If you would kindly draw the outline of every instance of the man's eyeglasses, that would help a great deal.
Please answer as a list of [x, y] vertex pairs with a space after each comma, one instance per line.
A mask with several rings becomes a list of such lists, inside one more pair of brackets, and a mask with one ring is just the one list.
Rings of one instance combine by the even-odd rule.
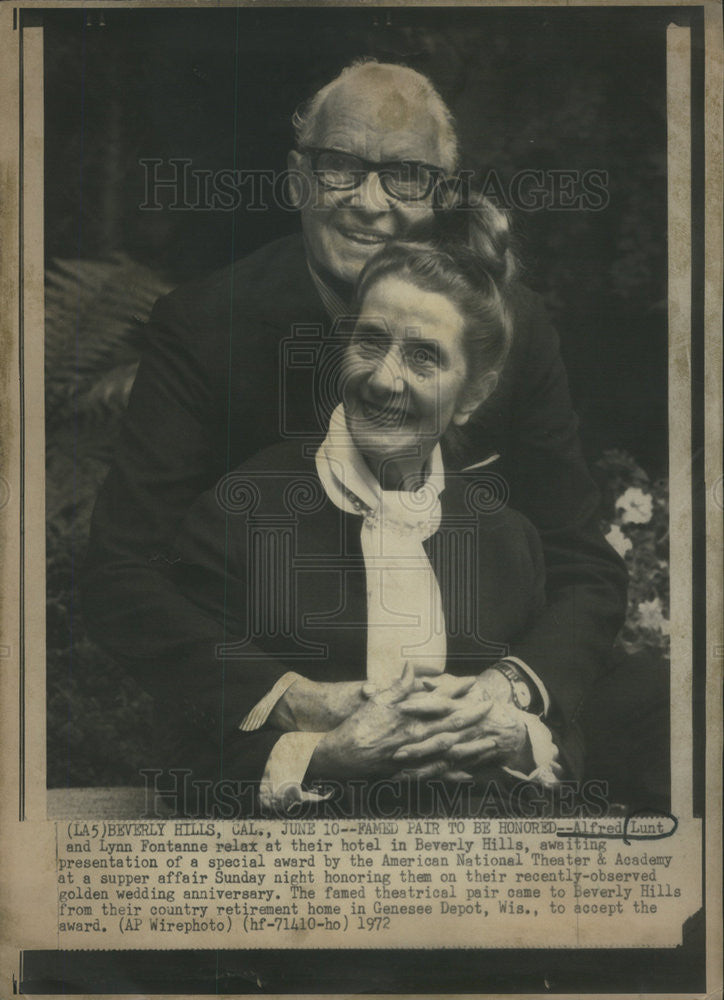
[[444, 175], [444, 171], [436, 166], [416, 161], [391, 161], [381, 163], [367, 160], [352, 153], [332, 149], [304, 146], [299, 151], [309, 156], [313, 174], [325, 189], [342, 191], [356, 189], [372, 171], [377, 174], [384, 192], [391, 197], [406, 202], [422, 200], [430, 195], [439, 179]]

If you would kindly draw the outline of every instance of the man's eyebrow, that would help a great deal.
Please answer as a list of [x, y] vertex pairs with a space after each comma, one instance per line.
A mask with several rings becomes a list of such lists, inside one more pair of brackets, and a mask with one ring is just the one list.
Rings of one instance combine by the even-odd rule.
[[401, 153], [393, 157], [382, 160], [370, 159], [343, 147], [335, 145], [333, 141], [330, 145], [316, 145], [312, 148], [321, 149], [330, 152], [346, 155], [357, 159], [365, 163], [382, 166], [390, 165], [407, 164], [425, 166], [436, 166], [428, 160], [423, 159], [418, 155]]

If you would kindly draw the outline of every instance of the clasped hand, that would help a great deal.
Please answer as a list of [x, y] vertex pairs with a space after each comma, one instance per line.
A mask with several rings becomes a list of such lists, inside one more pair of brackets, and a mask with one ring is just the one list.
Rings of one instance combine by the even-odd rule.
[[400, 679], [385, 690], [379, 691], [365, 684], [361, 690], [365, 698], [359, 707], [321, 739], [310, 761], [309, 778], [344, 778], [404, 775], [419, 778], [438, 777], [453, 781], [471, 778], [482, 765], [496, 763], [528, 771], [533, 767], [526, 725], [521, 712], [505, 699], [503, 693], [486, 681], [486, 676], [460, 678], [448, 674], [424, 677], [424, 669], [408, 662]]

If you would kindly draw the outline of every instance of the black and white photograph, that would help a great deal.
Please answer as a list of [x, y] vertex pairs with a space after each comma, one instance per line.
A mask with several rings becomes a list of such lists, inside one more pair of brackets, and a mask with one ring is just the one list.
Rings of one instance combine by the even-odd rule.
[[[447, 782], [496, 780], [505, 795], [505, 768], [547, 787], [563, 779], [601, 778], [609, 803], [668, 808], [668, 592], [665, 17], [654, 27], [647, 12], [266, 10], [106, 12], [103, 16], [63, 10], [46, 19], [46, 234], [49, 788], [145, 785], [139, 772], [159, 766], [156, 787], [174, 789], [176, 810], [230, 817], [230, 782], [265, 782], [267, 796], [305, 794], [328, 780], [447, 775]], [[194, 792], [197, 781], [226, 782], [206, 801]], [[634, 58], [621, 68], [621, 32]]]
[[51, 889], [52, 937], [28, 948], [14, 980], [28, 993], [428, 993], [705, 996], [718, 966], [716, 844], [703, 837], [720, 767], [721, 579], [720, 345], [721, 123], [708, 117], [721, 105], [721, 10], [715, 5], [79, 5], [18, 5], [4, 23], [16, 148], [18, 279], [7, 271], [15, 369], [0, 499], [18, 600], [2, 653], [18, 660], [7, 746], [14, 846], [31, 820], [43, 824]]

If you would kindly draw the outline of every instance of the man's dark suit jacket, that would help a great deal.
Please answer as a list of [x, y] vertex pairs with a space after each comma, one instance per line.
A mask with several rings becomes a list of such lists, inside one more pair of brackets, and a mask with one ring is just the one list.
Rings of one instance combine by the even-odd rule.
[[[317, 681], [366, 680], [367, 615], [366, 576], [360, 541], [361, 517], [340, 511], [325, 494], [312, 456], [303, 455], [303, 445], [287, 442], [265, 450], [234, 471], [228, 480], [234, 491], [208, 490], [193, 506], [180, 531], [175, 547], [172, 577], [186, 597], [224, 627], [228, 659], [239, 661], [248, 678], [238, 707], [245, 716], [288, 669]], [[542, 547], [535, 529], [525, 517], [507, 507], [490, 512], [473, 475], [447, 472], [441, 502], [440, 529], [423, 544], [439, 583], [447, 636], [446, 672], [465, 676], [499, 660], [511, 643], [524, 634], [545, 601]], [[231, 721], [224, 748], [225, 772], [239, 780], [258, 781], [280, 732], [269, 727], [241, 735]], [[182, 746], [194, 738], [193, 712], [176, 721], [173, 706], [162, 724], [179, 733], [177, 741]], [[184, 762], [197, 770], [198, 764], [187, 757]]]
[[[216, 659], [215, 648], [226, 639], [218, 623], [182, 596], [167, 573], [173, 540], [192, 503], [226, 473], [260, 450], [290, 436], [318, 440], [326, 431], [326, 418], [337, 400], [334, 374], [340, 348], [307, 268], [301, 237], [289, 237], [270, 244], [204, 281], [183, 287], [156, 303], [148, 330], [148, 341], [133, 389], [115, 461], [97, 500], [84, 579], [84, 610], [92, 635], [162, 702], [182, 692], [199, 712], [199, 733], [214, 741], [243, 717], [254, 682], [245, 661]], [[514, 342], [498, 389], [469, 423], [455, 453], [446, 454], [446, 465], [469, 466], [497, 454], [501, 458], [480, 470], [482, 487], [524, 513], [540, 531], [546, 566], [548, 603], [531, 627], [512, 644], [509, 653], [522, 658], [543, 679], [552, 699], [552, 723], [563, 732], [575, 722], [590, 684], [606, 663], [625, 610], [625, 569], [598, 529], [597, 492], [582, 458], [558, 341], [538, 296], [519, 286], [513, 300]]]

